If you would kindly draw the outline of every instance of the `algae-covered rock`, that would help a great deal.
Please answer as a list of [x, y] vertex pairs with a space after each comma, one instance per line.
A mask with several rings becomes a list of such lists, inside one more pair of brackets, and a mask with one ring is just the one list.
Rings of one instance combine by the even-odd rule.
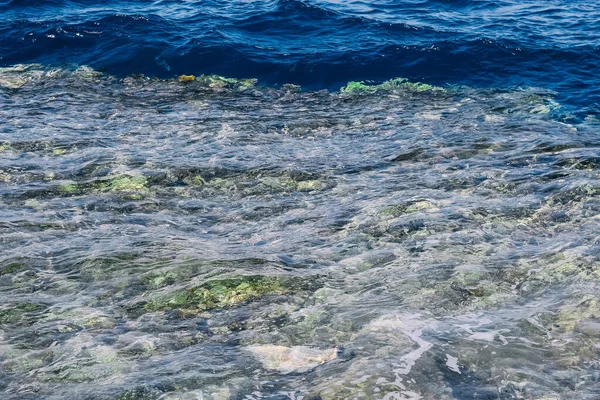
[[0, 276], [7, 275], [22, 271], [26, 269], [27, 269], [27, 265], [23, 263], [19, 262], [13, 262], [0, 266]]
[[299, 92], [302, 90], [300, 85], [292, 84], [285, 84], [281, 87], [285, 90], [293, 93], [298, 92]]
[[40, 304], [26, 303], [21, 303], [2, 310], [0, 310], [0, 323], [5, 324], [9, 324], [18, 322], [26, 316], [27, 314], [38, 311], [42, 310], [46, 307]]
[[194, 186], [202, 186], [208, 193], [212, 192], [215, 194], [235, 194], [240, 196], [261, 195], [270, 195], [274, 193], [308, 192], [316, 192], [327, 188], [327, 183], [321, 180], [315, 179], [306, 179], [306, 176], [298, 177], [291, 176], [293, 174], [284, 173], [280, 175], [256, 176], [251, 173], [230, 177], [215, 177], [209, 180], [205, 180], [201, 177], [188, 179], [184, 182]]
[[86, 318], [84, 318], [81, 322], [82, 325], [87, 328], [102, 329], [109, 329], [114, 328], [115, 324], [114, 320], [107, 316], [101, 315], [97, 315]]
[[443, 91], [442, 88], [419, 82], [411, 82], [404, 78], [398, 78], [386, 81], [378, 85], [368, 85], [363, 82], [358, 82], [354, 81], [348, 82], [348, 84], [340, 89], [340, 93], [349, 93], [370, 94], [380, 92], [400, 90], [408, 92], [424, 92]]
[[123, 175], [112, 178], [107, 184], [103, 185], [103, 191], [106, 191], [118, 194], [125, 198], [133, 200], [139, 200], [150, 193], [146, 186], [147, 182], [147, 178], [143, 176], [135, 176]]
[[329, 361], [336, 359], [338, 355], [338, 349], [321, 349], [305, 346], [298, 346], [288, 347], [277, 345], [253, 345], [244, 348], [260, 361], [264, 368], [270, 370], [275, 370], [282, 373], [303, 372], [307, 371]]
[[173, 283], [180, 277], [176, 272], [169, 271], [163, 274], [152, 274], [144, 276], [141, 280], [151, 289], [157, 289]]
[[53, 360], [54, 354], [52, 351], [46, 351], [31, 353], [33, 352], [13, 351], [2, 354], [6, 361], [2, 363], [2, 367], [7, 371], [12, 372], [17, 372], [30, 371], [41, 367], [48, 364]]
[[222, 88], [234, 85], [238, 83], [238, 80], [234, 78], [226, 78], [221, 76], [215, 75], [202, 75], [198, 77], [197, 76], [196, 80], [203, 85], [212, 88]]
[[196, 77], [193, 75], [181, 75], [178, 77], [178, 81], [182, 83], [186, 83], [195, 81]]
[[[147, 187], [147, 178], [143, 176], [119, 175], [104, 181], [88, 183], [76, 182], [67, 183], [56, 186], [54, 191], [61, 195], [83, 194], [93, 192], [117, 194], [124, 198], [134, 200], [139, 200], [148, 195], [150, 192]], [[50, 173], [48, 180], [54, 179], [54, 174]]]
[[300, 181], [296, 183], [296, 187], [298, 191], [313, 191], [322, 190], [326, 185], [322, 182], [318, 180], [308, 180], [304, 181]]
[[189, 183], [194, 186], [201, 186], [206, 184], [207, 183], [203, 178], [202, 176], [198, 175], [196, 175], [191, 178]]
[[73, 75], [83, 79], [92, 79], [100, 77], [103, 75], [102, 72], [94, 70], [94, 69], [88, 66], [83, 65], [83, 66], [78, 67], [73, 73]]
[[236, 88], [241, 91], [249, 89], [255, 86], [257, 80], [256, 78], [252, 78], [250, 79], [243, 79], [239, 80]]
[[18, 89], [25, 85], [26, 84], [26, 80], [16, 77], [6, 77], [0, 76], [0, 87], [3, 87], [9, 89]]
[[163, 297], [152, 300], [145, 304], [145, 309], [151, 311], [161, 311], [174, 309], [178, 309], [184, 312], [194, 312], [235, 305], [241, 303], [263, 296], [286, 293], [288, 290], [283, 284], [282, 278], [275, 277], [255, 276], [248, 276], [244, 277], [234, 278], [211, 281], [199, 286], [189, 289], [181, 291], [176, 291]]
[[203, 86], [215, 89], [221, 89], [225, 88], [229, 89], [233, 89], [241, 91], [247, 90], [253, 88], [257, 82], [256, 78], [239, 79], [233, 78], [228, 78], [217, 75], [202, 75], [195, 77], [193, 75], [187, 76], [183, 75], [178, 78], [180, 82], [189, 82], [194, 80]]
[[557, 325], [562, 329], [566, 331], [572, 331], [583, 321], [591, 321], [600, 318], [600, 303], [597, 298], [590, 296], [586, 296], [576, 304], [569, 304], [561, 308], [557, 315], [555, 320]]
[[146, 178], [142, 176], [129, 176], [126, 175], [114, 178], [110, 182], [108, 186], [108, 190], [116, 192], [131, 191], [144, 190], [146, 183]]
[[387, 217], [392, 217], [396, 218], [402, 215], [407, 214], [418, 212], [429, 211], [436, 211], [437, 209], [434, 204], [428, 201], [424, 200], [418, 200], [416, 201], [411, 201], [398, 204], [391, 205], [383, 208], [379, 213], [380, 216]]
[[64, 184], [57, 187], [58, 192], [64, 195], [70, 195], [75, 194], [78, 190], [78, 188], [76, 184], [68, 183], [70, 184]]

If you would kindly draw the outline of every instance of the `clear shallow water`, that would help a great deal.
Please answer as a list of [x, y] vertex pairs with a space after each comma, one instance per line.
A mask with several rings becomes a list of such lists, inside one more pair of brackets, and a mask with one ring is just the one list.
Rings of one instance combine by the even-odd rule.
[[[598, 14], [591, 2], [331, 2], [107, 2], [0, 2], [0, 107], [0, 391], [6, 399], [592, 399], [600, 398], [599, 137], [597, 96]], [[259, 81], [198, 76], [202, 73], [254, 78]], [[184, 84], [173, 77], [193, 72], [197, 79]], [[366, 86], [346, 81], [372, 79], [381, 86]], [[401, 75], [412, 79], [383, 82]]]
[[0, 170], [2, 373], [0, 382], [5, 398], [164, 399], [233, 398], [540, 399], [596, 399], [599, 393], [599, 248], [598, 121], [591, 117], [576, 126], [557, 121], [551, 114], [560, 106], [544, 92], [397, 87], [372, 93], [298, 92], [295, 88], [259, 89], [231, 83], [224, 87], [137, 78], [117, 79], [85, 69], [70, 72], [32, 68], [3, 70], [2, 82], [26, 82], [19, 88], [2, 88]]

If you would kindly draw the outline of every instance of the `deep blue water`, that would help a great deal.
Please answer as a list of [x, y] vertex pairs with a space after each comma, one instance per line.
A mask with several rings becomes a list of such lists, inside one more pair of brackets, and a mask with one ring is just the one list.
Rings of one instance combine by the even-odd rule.
[[80, 1], [2, 0], [0, 4], [0, 65], [7, 66], [17, 63], [41, 63], [46, 65], [85, 64], [118, 76], [138, 73], [165, 78], [183, 74], [209, 73], [235, 77], [256, 77], [264, 85], [295, 83], [311, 89], [336, 89], [350, 80], [384, 80], [400, 76], [437, 85], [467, 85], [477, 87], [537, 87], [556, 91], [559, 100], [587, 112], [597, 111], [600, 100], [600, 8], [595, 0], [515, 0], [499, 1], [477, 0], [352, 0], [184, 1], [174, 0], [152, 1]]

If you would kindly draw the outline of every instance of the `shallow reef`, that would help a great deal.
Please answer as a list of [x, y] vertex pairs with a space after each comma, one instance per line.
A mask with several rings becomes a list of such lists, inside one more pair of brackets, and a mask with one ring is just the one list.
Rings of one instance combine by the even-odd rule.
[[599, 399], [600, 265], [598, 246], [600, 205], [598, 120], [574, 114], [550, 91], [537, 88], [436, 87], [399, 78], [383, 82], [350, 82], [340, 90], [313, 91], [293, 84], [265, 85], [261, 81], [197, 74], [159, 79], [141, 75], [117, 77], [85, 67], [54, 69], [34, 64], [0, 69], [0, 390], [5, 399], [287, 399]]

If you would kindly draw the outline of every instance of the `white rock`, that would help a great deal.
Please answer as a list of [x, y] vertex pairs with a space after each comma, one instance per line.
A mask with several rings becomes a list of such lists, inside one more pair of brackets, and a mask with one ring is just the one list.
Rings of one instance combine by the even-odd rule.
[[276, 370], [283, 373], [302, 372], [309, 370], [319, 365], [334, 359], [337, 357], [337, 349], [329, 349], [325, 350], [303, 346], [298, 346], [288, 347], [276, 345], [252, 345], [245, 348], [263, 364], [264, 368], [271, 370]]

